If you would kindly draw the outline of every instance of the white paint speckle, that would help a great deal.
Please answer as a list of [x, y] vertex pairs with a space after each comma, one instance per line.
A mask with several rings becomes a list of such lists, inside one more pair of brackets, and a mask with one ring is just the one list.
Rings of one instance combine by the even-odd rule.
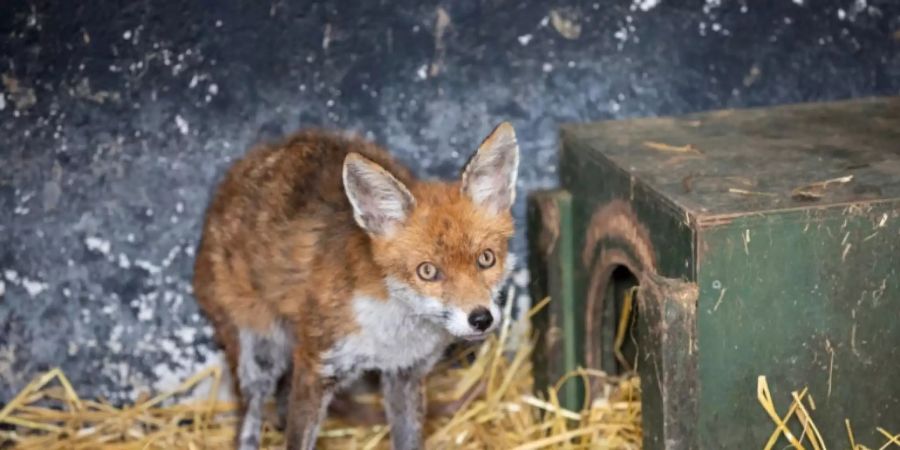
[[529, 272], [525, 269], [520, 269], [514, 273], [512, 278], [515, 285], [521, 288], [526, 288], [529, 280]]
[[29, 295], [33, 298], [39, 295], [43, 292], [49, 288], [48, 284], [40, 281], [31, 280], [23, 277], [22, 282], [22, 286], [25, 288]]
[[138, 259], [134, 261], [134, 265], [146, 271], [151, 274], [158, 274], [161, 272], [161, 268], [145, 260]]
[[123, 33], [122, 38], [125, 40], [130, 40], [132, 37], [132, 31], [128, 30]]
[[184, 209], [184, 204], [180, 201], [176, 203], [175, 208], [176, 212], [180, 214], [181, 213], [182, 213]]
[[175, 341], [171, 339], [165, 338], [167, 339], [161, 339], [158, 343], [159, 348], [164, 352], [170, 355], [174, 355], [180, 353], [180, 348]]
[[794, 3], [801, 6], [804, 4], [804, 0], [792, 0], [793, 2]]
[[198, 85], [200, 78], [197, 74], [194, 74], [191, 79], [189, 83], [189, 88], [192, 89], [196, 87]]
[[549, 24], [550, 18], [549, 16], [544, 16], [541, 20], [539, 24], [541, 27], [545, 27]]
[[518, 37], [518, 42], [523, 46], [527, 46], [529, 42], [533, 39], [533, 35], [531, 34], [526, 34]]
[[216, 20], [215, 25], [218, 28], [223, 26], [223, 21], [221, 20]]
[[123, 348], [122, 344], [121, 339], [124, 329], [122, 325], [116, 324], [112, 329], [110, 333], [108, 343], [107, 341], [107, 346], [113, 354], [117, 354], [121, 352]]
[[[180, 386], [187, 377], [211, 367], [227, 367], [228, 363], [223, 352], [205, 348], [200, 351], [206, 363], [200, 365], [192, 358], [181, 361], [174, 360], [175, 364], [162, 363], [153, 367], [154, 376], [153, 389], [158, 392], [165, 392], [170, 391]], [[230, 370], [223, 370], [219, 390], [216, 394], [218, 401], [225, 402], [231, 402], [235, 399], [231, 384]], [[213, 380], [211, 378], [201, 382], [186, 395], [186, 400], [209, 398], [213, 385]]]
[[838, 9], [837, 12], [837, 17], [841, 20], [847, 19], [846, 18], [846, 12], [842, 9]]
[[427, 65], [423, 64], [418, 68], [416, 73], [418, 78], [422, 80], [428, 79], [427, 78]]
[[219, 89], [216, 83], [211, 83], [208, 87], [208, 91], [210, 95], [217, 95]]
[[93, 236], [89, 236], [85, 238], [85, 244], [89, 250], [101, 253], [105, 255], [109, 253], [111, 246], [110, 242], [101, 238]]
[[4, 271], [4, 275], [7, 281], [8, 281], [13, 284], [18, 284], [19, 276], [17, 272], [16, 271], [8, 269]]
[[655, 7], [659, 4], [660, 0], [635, 0], [635, 5], [643, 11], [649, 11]]
[[127, 255], [121, 252], [118, 256], [118, 263], [119, 267], [123, 269], [127, 269], [131, 267], [131, 263]]
[[542, 66], [542, 71], [546, 73], [548, 73], [552, 71], [553, 69], [553, 65], [550, 63], [544, 63]]
[[180, 115], [175, 115], [175, 121], [176, 125], [182, 135], [187, 135], [189, 131], [189, 125], [187, 121]]
[[6, 106], [6, 101], [5, 96], [1, 91], [0, 94], [0, 111], [4, 110]]
[[161, 263], [163, 267], [169, 267], [176, 257], [177, 257], [181, 250], [180, 246], [176, 245], [170, 250], [165, 259]]
[[5, 293], [5, 283], [2, 281], [0, 281], [0, 297], [2, 297]]
[[183, 327], [175, 331], [176, 336], [185, 344], [191, 344], [193, 343], [197, 333], [197, 329], [192, 327]]
[[138, 310], [137, 319], [141, 322], [147, 322], [153, 319], [154, 313], [152, 306], [148, 301], [143, 301], [138, 303]]
[[135, 241], [135, 237], [133, 233], [129, 233], [126, 237], [126, 241], [130, 243], [136, 242]]

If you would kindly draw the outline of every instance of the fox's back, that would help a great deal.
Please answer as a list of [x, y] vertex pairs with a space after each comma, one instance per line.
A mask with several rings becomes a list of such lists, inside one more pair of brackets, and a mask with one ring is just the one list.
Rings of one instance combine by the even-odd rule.
[[306, 131], [294, 135], [278, 143], [256, 147], [231, 167], [215, 193], [207, 215], [206, 231], [225, 224], [228, 230], [262, 232], [304, 215], [325, 213], [350, 213], [351, 207], [343, 192], [342, 163], [348, 152], [357, 152], [383, 165], [399, 179], [407, 182], [410, 178], [408, 170], [395, 162], [385, 150], [365, 140], [322, 131]]
[[[342, 163], [349, 152], [360, 153], [384, 166], [402, 181], [411, 182], [409, 170], [394, 161], [384, 149], [364, 140], [321, 131], [306, 131], [294, 135], [278, 143], [256, 147], [231, 166], [214, 193], [206, 214], [204, 228], [195, 266], [194, 287], [199, 303], [217, 324], [217, 328], [249, 327], [264, 331], [280, 319], [279, 302], [300, 306], [304, 288], [312, 278], [318, 278], [319, 288], [323, 290], [321, 273], [328, 273], [332, 279], [323, 281], [341, 286], [347, 259], [367, 252], [365, 234], [353, 223], [352, 208], [343, 190]], [[329, 300], [317, 297], [318, 303]]]

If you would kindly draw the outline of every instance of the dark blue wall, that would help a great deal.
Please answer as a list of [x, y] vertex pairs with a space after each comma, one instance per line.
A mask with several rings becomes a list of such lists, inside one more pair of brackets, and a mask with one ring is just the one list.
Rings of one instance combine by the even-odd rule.
[[[554, 185], [557, 126], [562, 122], [673, 114], [713, 109], [900, 93], [900, 2], [893, 0], [759, 0], [473, 1], [333, 1], [321, 3], [249, 0], [125, 1], [4, 1], [0, 8], [0, 72], [3, 76], [0, 116], [0, 402], [22, 387], [35, 373], [60, 364], [84, 394], [124, 399], [143, 386], [162, 388], [216, 359], [205, 323], [194, 304], [189, 287], [192, 258], [209, 192], [223, 169], [249, 145], [310, 124], [347, 128], [372, 136], [424, 174], [451, 176], [490, 128], [504, 118], [516, 124], [522, 148], [521, 191]], [[516, 211], [521, 218], [523, 194]]]

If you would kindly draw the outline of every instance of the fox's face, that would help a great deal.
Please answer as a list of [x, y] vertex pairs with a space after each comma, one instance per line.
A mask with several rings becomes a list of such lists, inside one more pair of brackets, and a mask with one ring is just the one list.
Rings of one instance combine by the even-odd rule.
[[453, 336], [468, 339], [483, 338], [500, 323], [499, 292], [512, 267], [507, 246], [514, 230], [510, 209], [514, 201], [518, 161], [518, 148], [512, 126], [505, 122], [496, 128], [480, 146], [466, 166], [459, 180], [451, 182], [421, 182], [407, 187], [377, 164], [357, 154], [351, 154], [345, 159], [343, 174], [345, 191], [353, 207], [355, 221], [371, 236], [374, 259], [384, 273], [392, 301], [402, 301], [414, 314], [441, 325]]

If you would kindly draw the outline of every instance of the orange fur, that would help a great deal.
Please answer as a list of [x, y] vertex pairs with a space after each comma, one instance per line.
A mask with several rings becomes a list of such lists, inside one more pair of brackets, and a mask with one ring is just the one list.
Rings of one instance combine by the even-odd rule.
[[[363, 140], [322, 131], [304, 131], [279, 143], [257, 147], [230, 168], [209, 205], [194, 270], [194, 295], [213, 323], [233, 369], [238, 361], [238, 330], [249, 329], [262, 333], [283, 324], [298, 344], [293, 351], [294, 367], [318, 368], [324, 352], [358, 329], [351, 301], [359, 296], [388, 301], [387, 277], [402, 281], [421, 294], [469, 310], [491, 295], [490, 291], [505, 275], [508, 241], [514, 232], [510, 211], [488, 212], [462, 192], [460, 182], [419, 181], [380, 147]], [[342, 165], [348, 153], [357, 152], [385, 169], [408, 188], [416, 205], [397, 232], [384, 236], [371, 235], [357, 226], [342, 181]], [[425, 282], [417, 276], [416, 267], [425, 260], [436, 265], [445, 276], [438, 282]], [[496, 264], [485, 270], [473, 263], [483, 250], [490, 249], [496, 254]], [[317, 383], [313, 373], [293, 378], [307, 383]]]
[[[486, 290], [502, 276], [508, 242], [514, 231], [511, 214], [487, 215], [460, 192], [459, 182], [418, 181], [383, 149], [365, 141], [319, 131], [299, 133], [278, 144], [256, 148], [232, 166], [210, 202], [195, 265], [194, 285], [196, 300], [209, 315], [230, 358], [237, 351], [232, 334], [235, 326], [265, 331], [280, 319], [285, 320], [308, 352], [320, 352], [354, 329], [348, 304], [355, 291], [385, 299], [384, 277], [391, 274], [413, 285], [429, 295], [451, 301], [465, 301]], [[406, 185], [418, 202], [404, 229], [390, 238], [371, 238], [353, 222], [351, 209], [342, 188], [341, 167], [345, 155], [352, 150], [380, 164]], [[427, 283], [416, 278], [416, 265], [429, 259], [451, 275], [444, 283]], [[482, 249], [491, 248], [498, 257], [493, 269], [480, 272], [472, 263]]]
[[355, 288], [383, 296], [384, 289], [378, 285], [378, 279], [365, 269], [371, 264], [371, 250], [365, 234], [355, 226], [348, 202], [342, 190], [341, 164], [348, 151], [359, 152], [387, 167], [401, 179], [411, 179], [407, 170], [393, 162], [385, 151], [367, 142], [316, 131], [298, 133], [278, 144], [258, 147], [232, 166], [216, 191], [207, 212], [202, 238], [196, 258], [194, 277], [195, 296], [214, 324], [218, 336], [233, 364], [238, 350], [234, 334], [239, 326], [266, 332], [280, 319], [285, 320], [298, 339], [308, 343], [303, 347], [311, 352], [328, 347], [339, 336], [353, 329], [347, 303]]

